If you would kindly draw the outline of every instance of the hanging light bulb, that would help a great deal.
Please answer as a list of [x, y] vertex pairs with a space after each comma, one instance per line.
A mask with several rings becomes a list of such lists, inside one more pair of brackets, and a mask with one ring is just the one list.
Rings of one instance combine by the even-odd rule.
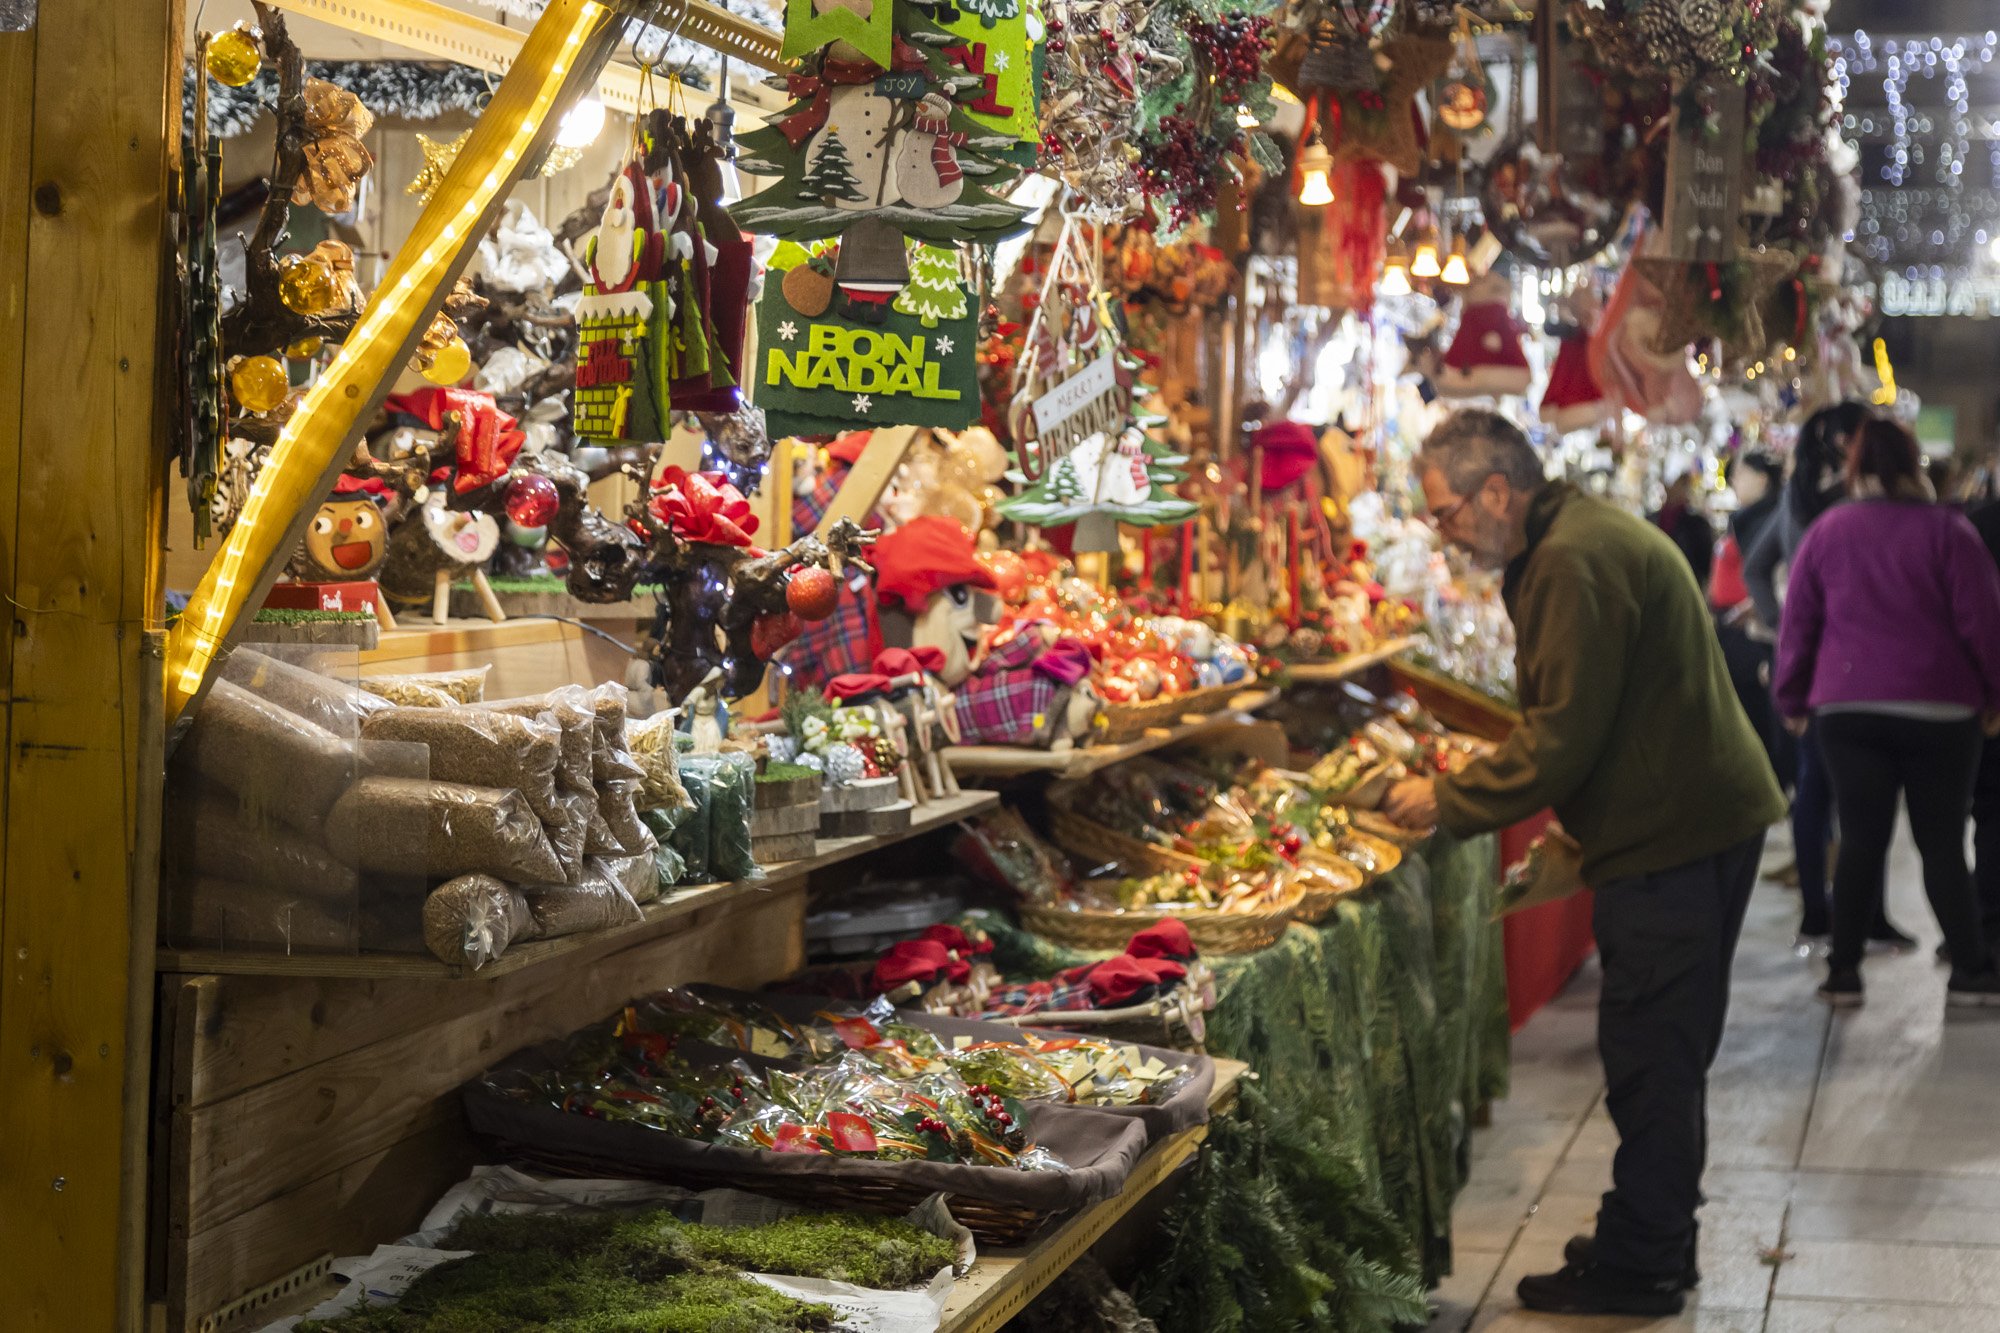
[[1386, 265], [1378, 289], [1380, 295], [1393, 297], [1410, 295], [1412, 291], [1407, 268], [1400, 256], [1392, 255]]
[[594, 97], [587, 97], [578, 101], [563, 118], [559, 127], [556, 142], [559, 147], [579, 150], [590, 146], [599, 136], [605, 124], [606, 110], [603, 103]]
[[1410, 267], [1411, 276], [1427, 279], [1437, 278], [1442, 271], [1436, 244], [1433, 240], [1426, 239], [1418, 246]]
[[1462, 236], [1454, 240], [1451, 251], [1441, 270], [1441, 279], [1446, 284], [1463, 286], [1469, 283], [1471, 277], [1467, 263], [1464, 240]]
[[1301, 203], [1310, 206], [1323, 206], [1333, 203], [1335, 198], [1328, 175], [1333, 164], [1330, 152], [1315, 129], [1313, 137], [1301, 150], [1299, 161], [1302, 182], [1298, 196]]

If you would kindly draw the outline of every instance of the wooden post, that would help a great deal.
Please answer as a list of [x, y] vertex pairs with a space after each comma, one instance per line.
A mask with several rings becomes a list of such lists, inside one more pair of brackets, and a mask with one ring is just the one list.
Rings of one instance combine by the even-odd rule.
[[167, 213], [182, 118], [183, 12], [178, 0], [42, 0], [32, 30], [0, 33], [0, 435], [0, 542], [8, 625], [0, 640], [8, 755], [0, 811], [0, 1165], [0, 1319], [11, 1331], [141, 1328], [149, 1043], [162, 741], [160, 673], [162, 462], [171, 419], [160, 383], [173, 364], [162, 321], [171, 317]]

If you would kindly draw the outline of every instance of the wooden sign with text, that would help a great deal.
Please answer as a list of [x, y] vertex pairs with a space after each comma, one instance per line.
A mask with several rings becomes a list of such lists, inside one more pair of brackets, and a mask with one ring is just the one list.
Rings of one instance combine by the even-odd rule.
[[1660, 231], [1665, 257], [1692, 262], [1723, 263], [1735, 258], [1738, 221], [1742, 211], [1746, 101], [1744, 88], [1728, 80], [1710, 78], [1696, 88], [1693, 101], [1708, 110], [1700, 123], [1689, 123], [1688, 97], [1678, 96], [1669, 152], [1665, 201]]

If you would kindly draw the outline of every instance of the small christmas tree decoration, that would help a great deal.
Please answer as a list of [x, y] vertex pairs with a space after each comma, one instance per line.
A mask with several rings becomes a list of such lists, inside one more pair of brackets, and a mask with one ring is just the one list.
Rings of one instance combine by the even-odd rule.
[[1526, 392], [1532, 375], [1522, 344], [1522, 330], [1509, 309], [1510, 289], [1505, 276], [1491, 271], [1466, 288], [1459, 327], [1435, 381], [1438, 392], [1445, 397], [1493, 397]]
[[208, 73], [220, 83], [233, 88], [244, 87], [254, 80], [262, 65], [262, 54], [256, 37], [246, 24], [240, 24], [211, 38], [205, 51], [204, 62]]
[[838, 133], [828, 133], [822, 136], [813, 156], [812, 165], [801, 182], [801, 194], [827, 202], [862, 202], [865, 198], [854, 175], [846, 148]]
[[261, 355], [239, 359], [229, 372], [232, 394], [238, 406], [248, 412], [261, 414], [275, 409], [284, 402], [290, 391], [289, 378], [283, 365], [276, 357]]
[[959, 281], [958, 258], [956, 249], [916, 243], [911, 248], [909, 281], [893, 303], [896, 311], [916, 318], [927, 328], [935, 328], [943, 321], [963, 319], [967, 313], [966, 290]]

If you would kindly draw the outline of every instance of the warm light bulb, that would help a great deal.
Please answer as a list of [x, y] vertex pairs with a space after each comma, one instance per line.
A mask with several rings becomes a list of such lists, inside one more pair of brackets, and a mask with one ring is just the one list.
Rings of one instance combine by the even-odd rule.
[[559, 127], [556, 142], [558, 146], [571, 149], [583, 149], [594, 143], [602, 131], [606, 118], [605, 104], [595, 98], [588, 97], [578, 101], [564, 117]]
[[1467, 285], [1471, 279], [1465, 256], [1455, 249], [1446, 260], [1440, 273], [1443, 283], [1454, 285]]
[[1419, 245], [1410, 267], [1411, 276], [1422, 278], [1437, 278], [1442, 271], [1436, 245], [1427, 241]]
[[1300, 203], [1310, 206], [1323, 206], [1333, 203], [1335, 197], [1331, 188], [1327, 172], [1323, 169], [1311, 169], [1306, 171], [1299, 195]]
[[1384, 296], [1405, 296], [1410, 294], [1412, 290], [1406, 268], [1400, 261], [1391, 261], [1385, 268], [1378, 290]]

